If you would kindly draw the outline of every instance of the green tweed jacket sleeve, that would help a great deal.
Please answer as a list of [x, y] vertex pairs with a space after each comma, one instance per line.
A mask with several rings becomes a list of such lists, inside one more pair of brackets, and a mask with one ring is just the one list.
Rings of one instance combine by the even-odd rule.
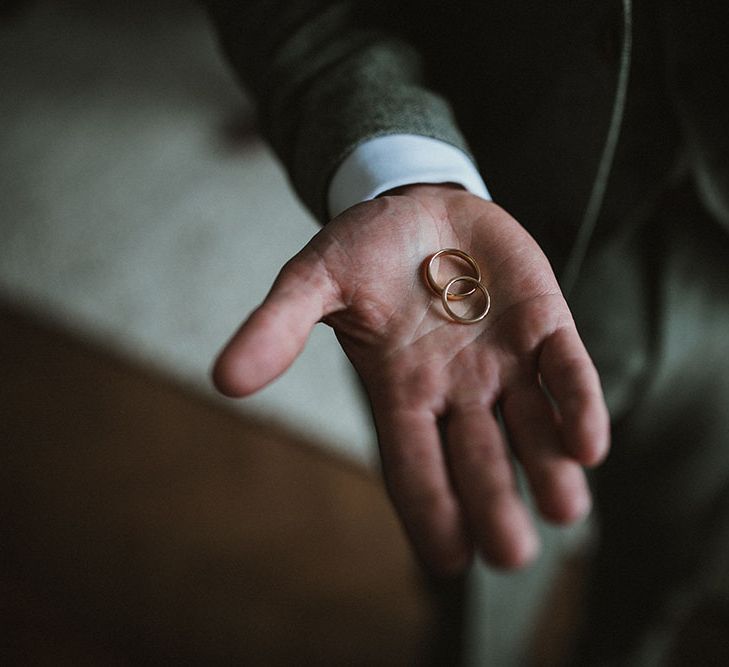
[[207, 0], [205, 4], [215, 25], [225, 52], [240, 80], [256, 99], [261, 130], [287, 169], [296, 192], [320, 221], [327, 222], [326, 200], [329, 182], [338, 165], [357, 145], [370, 138], [394, 133], [411, 133], [436, 138], [468, 151], [447, 103], [424, 85], [421, 61], [416, 51], [394, 31], [387, 27], [377, 3], [327, 0], [259, 0], [247, 2], [232, 0]]

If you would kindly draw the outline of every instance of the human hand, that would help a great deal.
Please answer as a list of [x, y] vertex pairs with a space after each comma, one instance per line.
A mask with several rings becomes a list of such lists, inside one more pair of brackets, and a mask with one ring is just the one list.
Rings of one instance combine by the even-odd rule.
[[[597, 465], [608, 452], [608, 418], [596, 372], [582, 344], [547, 259], [527, 232], [500, 207], [453, 186], [415, 185], [353, 207], [330, 222], [281, 271], [265, 301], [250, 316], [220, 354], [214, 369], [215, 385], [228, 396], [251, 395], [285, 371], [300, 353], [314, 324], [322, 320], [332, 328], [363, 381], [372, 404], [387, 489], [415, 549], [427, 566], [442, 574], [457, 574], [469, 564], [474, 547], [493, 565], [512, 569], [527, 564], [538, 552], [538, 538], [528, 512], [518, 492], [511, 457], [512, 452], [523, 467], [542, 516], [564, 524], [580, 518], [589, 511], [591, 500], [582, 466]], [[492, 297], [491, 312], [480, 323], [465, 325], [450, 320], [423, 281], [422, 261], [440, 248], [460, 248], [477, 259]], [[508, 434], [508, 445], [498, 424], [497, 408]], [[450, 277], [469, 271], [444, 272]]]

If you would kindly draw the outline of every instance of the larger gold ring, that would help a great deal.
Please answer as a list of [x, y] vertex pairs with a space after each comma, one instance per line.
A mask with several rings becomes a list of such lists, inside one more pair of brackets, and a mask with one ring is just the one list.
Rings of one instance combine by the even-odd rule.
[[[486, 287], [477, 279], [470, 276], [461, 276], [451, 279], [445, 286], [440, 296], [444, 308], [447, 314], [455, 321], [464, 324], [470, 324], [478, 322], [485, 318], [489, 311], [491, 306], [491, 297]], [[473, 288], [472, 293], [479, 289], [485, 297], [485, 305], [483, 310], [475, 317], [465, 317], [458, 314], [453, 311], [450, 305], [448, 296], [451, 288], [459, 282], [467, 282], [473, 284]]]
[[[474, 282], [478, 284], [481, 280], [481, 273], [479, 265], [473, 257], [467, 253], [461, 250], [453, 248], [446, 248], [438, 251], [431, 256], [427, 264], [426, 271], [426, 277], [428, 285], [435, 295], [443, 297], [444, 294], [447, 300], [459, 301], [475, 293], [478, 287], [473, 287], [469, 291], [461, 293], [453, 293], [448, 291], [447, 287], [441, 287], [437, 282], [433, 274], [433, 265], [436, 259], [442, 256], [456, 256], [468, 263], [475, 273]], [[451, 285], [455, 281], [451, 281]]]

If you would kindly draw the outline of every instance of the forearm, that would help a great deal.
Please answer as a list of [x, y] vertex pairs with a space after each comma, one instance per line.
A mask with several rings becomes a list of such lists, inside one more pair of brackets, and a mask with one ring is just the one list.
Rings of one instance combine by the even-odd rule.
[[444, 100], [424, 86], [420, 60], [414, 49], [388, 29], [376, 24], [376, 3], [318, 1], [296, 2], [263, 1], [246, 3], [223, 0], [207, 0], [206, 4], [217, 28], [225, 51], [236, 72], [258, 101], [261, 128], [288, 171], [297, 193], [321, 221], [328, 220], [327, 201], [328, 186], [336, 168], [353, 149], [367, 139], [388, 134], [414, 134], [435, 138], [468, 151]]

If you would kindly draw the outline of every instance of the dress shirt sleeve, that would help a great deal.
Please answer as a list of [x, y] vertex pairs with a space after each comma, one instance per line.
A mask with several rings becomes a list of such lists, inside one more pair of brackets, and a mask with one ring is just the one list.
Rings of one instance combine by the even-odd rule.
[[409, 134], [394, 134], [371, 139], [359, 145], [338, 167], [329, 186], [328, 197], [329, 216], [333, 217], [359, 202], [370, 200], [391, 189], [405, 185], [419, 183], [454, 183], [487, 200], [492, 199], [476, 167], [468, 155], [455, 146], [433, 138]]

